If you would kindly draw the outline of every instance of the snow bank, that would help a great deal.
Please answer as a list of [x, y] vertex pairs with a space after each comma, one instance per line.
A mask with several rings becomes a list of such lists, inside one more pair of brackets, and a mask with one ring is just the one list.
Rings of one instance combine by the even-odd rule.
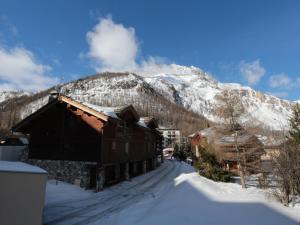
[[[187, 224], [201, 224], [205, 225], [212, 224], [226, 224], [231, 225], [235, 224], [252, 225], [280, 225], [297, 224], [300, 219], [300, 209], [285, 208], [278, 203], [271, 199], [268, 199], [265, 191], [254, 188], [242, 189], [240, 185], [229, 183], [218, 183], [202, 177], [194, 172], [183, 173], [174, 180], [174, 185], [168, 193], [160, 199], [156, 199], [150, 202], [145, 201], [122, 212], [118, 220], [114, 220], [115, 224], [137, 224], [141, 225], [160, 224], [170, 224], [174, 225]], [[103, 224], [99, 222], [97, 224]]]
[[[61, 198], [65, 198], [69, 194], [71, 199], [72, 207], [76, 208], [76, 203], [82, 207], [81, 212], [86, 210], [86, 214], [79, 213], [69, 216], [74, 220], [58, 223], [61, 224], [89, 224], [100, 225], [104, 224], [119, 225], [144, 225], [165, 224], [180, 225], [184, 224], [199, 225], [212, 225], [216, 224], [235, 225], [241, 224], [246, 225], [298, 225], [300, 220], [300, 208], [288, 208], [283, 206], [268, 195], [267, 191], [252, 187], [243, 190], [239, 184], [215, 182], [200, 176], [196, 173], [192, 167], [184, 163], [168, 161], [157, 170], [143, 176], [135, 178], [130, 182], [125, 182], [106, 189], [101, 193], [86, 192], [73, 186], [63, 186], [56, 190], [54, 186], [47, 188], [47, 192], [52, 191], [52, 196], [58, 193], [57, 198]], [[61, 211], [64, 205], [58, 203], [55, 207]], [[51, 199], [46, 199], [47, 204], [50, 204]], [[82, 199], [76, 202], [79, 195]], [[106, 202], [105, 198], [112, 199]], [[86, 198], [88, 201], [81, 201]], [[60, 199], [60, 202], [65, 201]]]

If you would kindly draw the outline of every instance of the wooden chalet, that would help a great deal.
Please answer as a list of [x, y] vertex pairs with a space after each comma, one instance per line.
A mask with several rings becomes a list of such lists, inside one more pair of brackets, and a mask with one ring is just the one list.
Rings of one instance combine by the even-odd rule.
[[162, 136], [157, 130], [158, 125], [154, 118], [140, 118], [133, 106], [115, 107], [103, 107], [77, 101], [63, 95], [54, 97], [43, 107], [14, 126], [12, 130], [16, 132], [21, 132], [27, 135], [29, 139], [29, 144], [28, 161], [41, 167], [47, 170], [50, 178], [60, 179], [69, 182], [79, 184], [87, 188], [91, 188], [102, 189], [104, 185], [108, 185], [146, 172], [156, 168], [157, 155], [161, 154]]
[[264, 149], [262, 144], [256, 136], [249, 134], [246, 130], [242, 129], [238, 131], [232, 131], [232, 130], [222, 126], [216, 126], [214, 127], [210, 127], [195, 133], [189, 136], [191, 142], [192, 150], [192, 158], [193, 162], [197, 162], [200, 156], [200, 151], [199, 153], [201, 147], [205, 149], [216, 156], [217, 160], [222, 164], [223, 164], [224, 168], [233, 172], [237, 172], [237, 165], [239, 160], [247, 160], [249, 165], [253, 164], [259, 164], [261, 156], [264, 154]]

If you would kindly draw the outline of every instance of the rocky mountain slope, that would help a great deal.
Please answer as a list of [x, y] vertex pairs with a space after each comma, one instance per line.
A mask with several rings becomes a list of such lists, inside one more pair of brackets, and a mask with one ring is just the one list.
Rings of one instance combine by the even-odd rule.
[[178, 74], [171, 74], [167, 73], [161, 74], [148, 75], [143, 79], [157, 91], [171, 100], [183, 106], [188, 109], [201, 114], [211, 121], [218, 123], [224, 122], [224, 119], [218, 109], [226, 104], [223, 99], [224, 95], [228, 94], [237, 96], [243, 107], [244, 111], [239, 122], [254, 126], [262, 126], [268, 129], [273, 129], [278, 130], [288, 125], [288, 117], [290, 116], [292, 103], [286, 100], [280, 99], [276, 97], [256, 91], [250, 87], [246, 87], [233, 83], [221, 83], [212, 78], [211, 76], [197, 68], [191, 66], [190, 68], [173, 65], [173, 67], [178, 68]]
[[[76, 99], [92, 102], [98, 104], [111, 105], [113, 101], [121, 103], [129, 102], [133, 103], [145, 98], [145, 95], [149, 96], [162, 96], [168, 100], [176, 104], [201, 115], [213, 122], [220, 123], [224, 122], [224, 117], [220, 114], [218, 109], [226, 104], [223, 97], [227, 92], [231, 95], [237, 95], [239, 100], [244, 107], [244, 111], [240, 119], [240, 123], [272, 129], [279, 130], [288, 125], [288, 117], [290, 116], [292, 103], [286, 100], [280, 99], [276, 97], [256, 91], [249, 87], [245, 87], [238, 84], [228, 83], [221, 83], [211, 77], [210, 75], [195, 67], [186, 67], [173, 64], [163, 71], [148, 72], [137, 75], [133, 74], [111, 75], [100, 75], [72, 82], [62, 87], [62, 92]], [[147, 102], [142, 101], [142, 104], [147, 104]]]
[[0, 103], [1, 103], [7, 100], [12, 98], [24, 96], [28, 96], [32, 94], [31, 93], [22, 91], [0, 91]]
[[[112, 106], [128, 104], [132, 104], [146, 114], [158, 115], [160, 112], [164, 112], [169, 105], [183, 109], [181, 110], [191, 111], [206, 118], [210, 121], [218, 123], [224, 123], [224, 118], [219, 109], [226, 104], [223, 97], [227, 94], [237, 96], [244, 109], [243, 113], [240, 118], [240, 122], [246, 125], [261, 127], [271, 130], [279, 130], [288, 125], [288, 118], [291, 113], [291, 108], [294, 103], [266, 94], [256, 91], [252, 88], [230, 83], [220, 83], [209, 75], [198, 68], [194, 67], [186, 67], [173, 64], [161, 69], [142, 71], [138, 71], [139, 75], [128, 73], [105, 73], [80, 79], [61, 86], [60, 92], [73, 98], [78, 100], [100, 105]], [[39, 98], [33, 98], [32, 102], [24, 106], [21, 111], [21, 118], [25, 117], [43, 105], [47, 103], [47, 95], [40, 95]], [[168, 122], [168, 117], [174, 116], [179, 111], [168, 109], [162, 122]], [[178, 115], [177, 121], [182, 119], [182, 115]]]

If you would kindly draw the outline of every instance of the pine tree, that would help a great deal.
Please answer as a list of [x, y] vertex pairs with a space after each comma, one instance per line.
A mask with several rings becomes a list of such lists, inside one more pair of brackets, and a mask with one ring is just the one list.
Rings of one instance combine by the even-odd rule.
[[300, 107], [298, 103], [294, 106], [292, 116], [290, 119], [290, 127], [288, 140], [291, 147], [290, 153], [291, 157], [292, 166], [290, 171], [291, 183], [291, 190], [292, 194], [295, 194], [300, 195]]
[[289, 139], [292, 143], [299, 147], [300, 145], [300, 107], [298, 103], [294, 106], [292, 116], [289, 121], [290, 121], [290, 124], [291, 128], [289, 132], [290, 136]]
[[289, 118], [290, 123], [290, 127], [289, 134], [286, 138], [287, 141], [282, 144], [280, 148], [280, 152], [278, 156], [273, 158], [274, 169], [273, 171], [275, 175], [278, 179], [278, 187], [282, 190], [278, 197], [280, 197], [281, 201], [287, 206], [291, 200], [289, 195], [300, 195], [300, 108], [298, 104], [296, 104], [293, 109], [292, 115], [290, 119]]

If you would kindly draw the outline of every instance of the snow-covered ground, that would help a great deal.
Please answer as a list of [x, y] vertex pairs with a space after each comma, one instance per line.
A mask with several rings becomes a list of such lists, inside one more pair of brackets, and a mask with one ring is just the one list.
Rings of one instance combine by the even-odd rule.
[[85, 191], [76, 186], [65, 184], [60, 182], [57, 186], [54, 181], [48, 182], [46, 196], [46, 203], [44, 211], [44, 224], [60, 224], [127, 225], [131, 224], [144, 225], [158, 225], [170, 224], [174, 225], [193, 224], [197, 225], [224, 224], [233, 225], [237, 224], [250, 225], [280, 225], [299, 224], [300, 218], [300, 208], [286, 208], [276, 201], [265, 191], [252, 187], [245, 190], [241, 188], [239, 184], [225, 183], [217, 183], [202, 177], [197, 174], [192, 167], [183, 163], [168, 160], [157, 169], [144, 175], [108, 188], [101, 192], [97, 193], [90, 191]]

